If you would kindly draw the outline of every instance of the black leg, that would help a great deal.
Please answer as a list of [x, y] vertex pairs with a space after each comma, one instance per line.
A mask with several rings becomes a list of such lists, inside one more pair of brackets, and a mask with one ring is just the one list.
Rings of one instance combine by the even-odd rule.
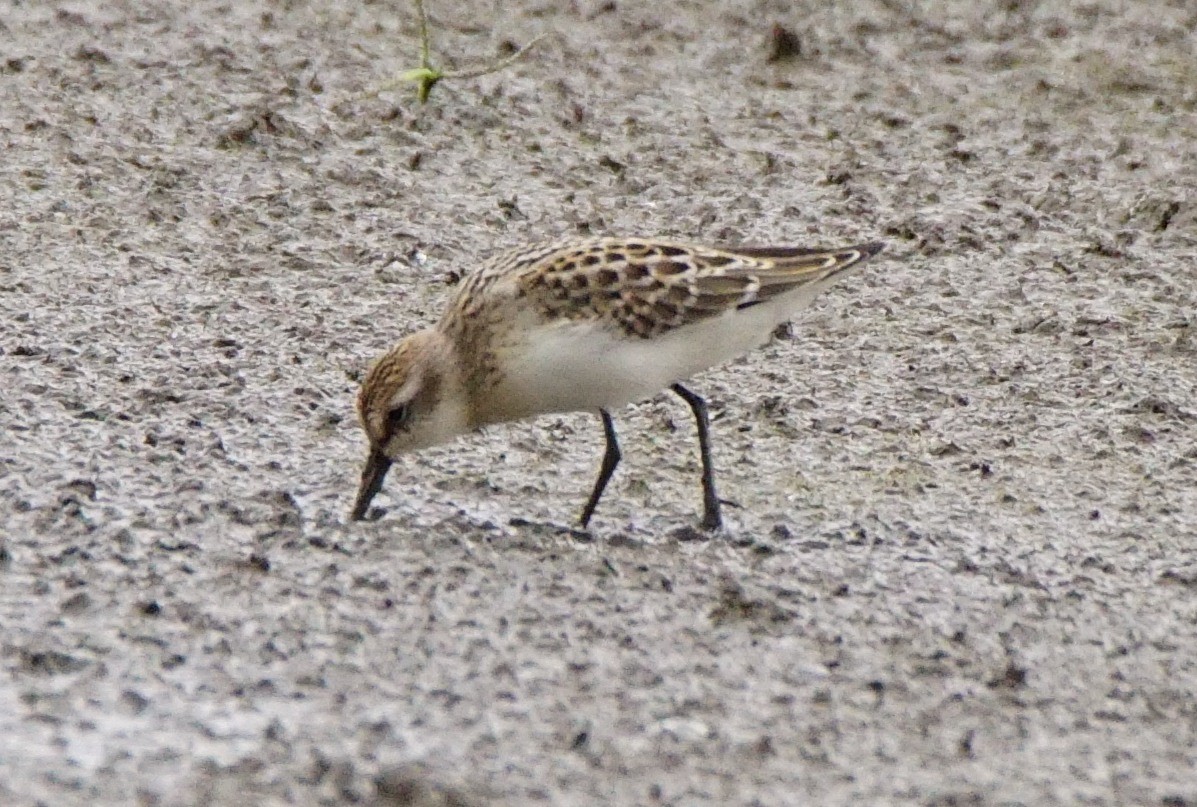
[[716, 492], [710, 447], [708, 411], [704, 399], [680, 384], [672, 384], [672, 390], [687, 402], [693, 411], [696, 422], [703, 468], [702, 473], [703, 499], [704, 513], [701, 527], [705, 530], [712, 531], [720, 529], [722, 525], [719, 499]]
[[582, 527], [586, 528], [601, 497], [607, 484], [621, 459], [621, 454], [613, 421], [609, 413], [604, 408], [599, 410], [602, 419], [606, 441], [606, 448], [602, 461], [599, 475], [588, 501], [583, 510], [580, 521]]

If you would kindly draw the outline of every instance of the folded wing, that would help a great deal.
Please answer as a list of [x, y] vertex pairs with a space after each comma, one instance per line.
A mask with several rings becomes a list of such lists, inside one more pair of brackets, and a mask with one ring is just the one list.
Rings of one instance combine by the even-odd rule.
[[794, 247], [740, 247], [724, 249], [636, 239], [596, 239], [573, 243], [540, 255], [518, 274], [518, 293], [548, 318], [566, 320], [599, 319], [634, 337], [649, 338], [701, 320], [761, 304], [792, 291], [828, 280], [881, 251], [883, 243], [870, 243], [829, 250]]

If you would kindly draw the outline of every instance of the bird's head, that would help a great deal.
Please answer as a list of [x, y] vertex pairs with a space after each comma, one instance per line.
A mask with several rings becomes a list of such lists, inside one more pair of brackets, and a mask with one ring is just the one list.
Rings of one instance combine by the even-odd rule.
[[357, 408], [360, 422], [368, 440], [369, 452], [352, 515], [354, 521], [364, 518], [371, 501], [380, 489], [392, 462], [403, 454], [450, 440], [468, 429], [467, 405], [461, 390], [460, 378], [447, 340], [434, 330], [425, 330], [409, 336], [375, 362], [368, 372], [358, 395]]

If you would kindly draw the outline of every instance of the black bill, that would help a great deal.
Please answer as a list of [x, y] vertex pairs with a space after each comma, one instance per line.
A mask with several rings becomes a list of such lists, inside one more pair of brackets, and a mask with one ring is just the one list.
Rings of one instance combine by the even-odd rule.
[[371, 450], [362, 473], [358, 494], [351, 515], [351, 520], [358, 521], [364, 518], [374, 497], [380, 490], [392, 462], [381, 450], [376, 448]]

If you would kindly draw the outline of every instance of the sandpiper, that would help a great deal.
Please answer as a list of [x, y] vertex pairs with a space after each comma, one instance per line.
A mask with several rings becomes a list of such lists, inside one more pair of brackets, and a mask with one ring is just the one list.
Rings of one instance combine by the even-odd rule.
[[679, 383], [695, 373], [730, 360], [762, 344], [839, 275], [882, 250], [882, 242], [829, 249], [794, 247], [709, 247], [657, 239], [575, 238], [525, 248], [497, 256], [466, 277], [439, 324], [406, 337], [372, 365], [358, 394], [358, 414], [370, 447], [352, 514], [354, 521], [364, 518], [393, 461], [401, 455], [439, 443], [484, 426], [549, 413], [596, 410], [604, 427], [606, 447], [597, 479], [579, 520], [585, 529], [621, 457], [611, 410], [669, 388], [686, 401], [695, 416], [702, 464], [703, 529], [715, 530], [723, 526], [711, 458], [708, 413], [704, 399]]

